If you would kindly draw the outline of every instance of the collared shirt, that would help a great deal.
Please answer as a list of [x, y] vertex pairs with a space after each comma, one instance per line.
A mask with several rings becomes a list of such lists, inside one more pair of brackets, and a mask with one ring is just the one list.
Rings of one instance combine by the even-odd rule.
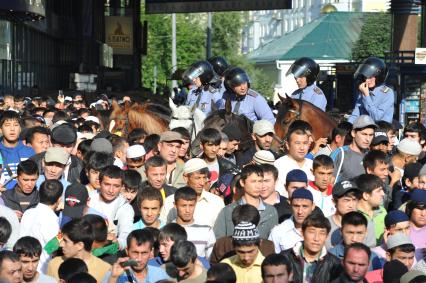
[[321, 260], [327, 253], [327, 249], [323, 245], [321, 252], [316, 259], [316, 260], [309, 262], [306, 259], [304, 255], [304, 251], [303, 242], [299, 242], [293, 247], [293, 251], [295, 255], [301, 259], [301, 263], [303, 267], [303, 282], [311, 282], [311, 280], [314, 274], [317, 265], [319, 260]]
[[187, 106], [193, 106], [197, 103], [197, 99], [198, 101], [197, 108], [207, 115], [212, 111], [212, 100], [214, 104], [215, 103], [219, 100], [221, 99], [223, 92], [220, 90], [212, 87], [208, 90], [200, 89], [195, 88], [191, 89], [187, 96], [187, 98], [185, 104]]
[[257, 256], [252, 266], [247, 267], [243, 266], [240, 259], [237, 255], [227, 258], [221, 261], [221, 263], [225, 263], [230, 265], [234, 271], [236, 275], [237, 281], [239, 283], [257, 283], [262, 282], [261, 271], [261, 265], [264, 259], [264, 257], [259, 250]]
[[387, 212], [382, 205], [380, 207], [374, 210], [373, 213], [373, 217], [371, 217], [365, 212], [359, 209], [357, 210], [360, 212], [370, 221], [372, 221], [374, 224], [375, 231], [376, 245], [380, 245], [380, 240], [383, 234], [385, 229], [384, 218], [386, 217], [387, 213]]
[[326, 195], [323, 194], [315, 184], [312, 180], [308, 185], [308, 190], [312, 193], [315, 205], [320, 208], [326, 218], [327, 217], [335, 214], [336, 210], [333, 200], [332, 195], [332, 185], [329, 185], [327, 189]]
[[[209, 227], [213, 227], [217, 217], [220, 212], [224, 207], [224, 203], [221, 198], [209, 192], [203, 190], [200, 197], [198, 198], [194, 213], [194, 219], [196, 223], [204, 225], [208, 225]], [[169, 222], [175, 219], [177, 215], [174, 206], [174, 195], [169, 195], [166, 199], [160, 215], [160, 218], [164, 223]]]
[[[138, 281], [135, 276], [131, 268], [129, 274], [133, 282], [140, 283], [153, 283], [157, 282], [161, 280], [165, 280], [169, 279], [169, 277], [165, 271], [162, 268], [148, 265], [146, 267], [147, 271], [147, 275], [144, 279], [143, 281]], [[129, 282], [128, 277], [126, 273], [123, 273], [117, 278], [116, 283], [125, 283]], [[111, 273], [109, 270], [102, 282], [107, 283], [110, 277]]]
[[302, 166], [300, 167], [298, 163], [294, 159], [288, 155], [285, 155], [276, 160], [274, 164], [277, 169], [279, 173], [278, 178], [275, 189], [282, 195], [288, 198], [288, 193], [285, 187], [286, 179], [288, 172], [294, 169], [299, 169], [305, 172], [309, 180], [315, 180], [311, 170], [312, 168], [313, 161], [309, 159], [305, 158]]
[[313, 83], [313, 84], [310, 85], [303, 89], [299, 89], [293, 92], [291, 96], [291, 98], [296, 99], [300, 99], [309, 102], [319, 108], [323, 111], [325, 111], [327, 103], [327, 100], [322, 90]]
[[303, 235], [295, 228], [293, 216], [280, 224], [275, 226], [271, 231], [270, 235], [268, 239], [274, 243], [276, 253], [280, 253], [280, 252], [294, 247], [299, 242], [303, 241]]
[[[385, 261], [383, 262], [382, 262], [377, 254], [372, 251], [371, 250], [371, 254], [369, 262], [369, 269], [367, 270], [371, 271], [379, 269], [381, 269]], [[342, 242], [330, 249], [329, 250], [330, 253], [334, 255], [340, 259], [343, 259], [345, 250], [345, 246], [344, 246], [343, 242]]]

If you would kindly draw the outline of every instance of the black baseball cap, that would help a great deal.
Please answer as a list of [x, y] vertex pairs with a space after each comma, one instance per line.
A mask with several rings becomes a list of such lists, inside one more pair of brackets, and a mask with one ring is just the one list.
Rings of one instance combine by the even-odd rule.
[[83, 211], [87, 204], [89, 197], [88, 192], [85, 186], [79, 183], [75, 183], [69, 186], [68, 186], [65, 192], [65, 201], [64, 206], [63, 215], [73, 218], [79, 218], [83, 216]]
[[357, 185], [353, 181], [345, 180], [346, 181], [342, 181], [335, 183], [334, 187], [333, 185], [332, 194], [333, 198], [339, 198], [341, 197], [348, 192], [352, 190], [360, 191]]

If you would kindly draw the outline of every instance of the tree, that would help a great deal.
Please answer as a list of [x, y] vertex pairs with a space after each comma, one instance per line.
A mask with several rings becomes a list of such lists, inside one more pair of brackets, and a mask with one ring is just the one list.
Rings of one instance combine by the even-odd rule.
[[365, 18], [365, 22], [362, 28], [359, 38], [353, 47], [352, 52], [352, 59], [355, 61], [361, 61], [365, 58], [370, 56], [383, 57], [385, 56], [385, 52], [390, 50], [391, 44], [391, 15], [388, 13], [366, 13]]

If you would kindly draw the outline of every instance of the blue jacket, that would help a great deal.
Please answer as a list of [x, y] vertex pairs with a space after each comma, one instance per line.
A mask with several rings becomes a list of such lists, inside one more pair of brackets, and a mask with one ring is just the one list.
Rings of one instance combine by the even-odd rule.
[[[12, 148], [7, 147], [0, 141], [0, 151], [2, 159], [2, 170], [1, 172], [0, 183], [4, 183], [11, 178], [5, 165], [7, 164], [11, 170], [12, 174], [16, 174], [17, 170], [17, 167], [20, 162], [30, 158], [35, 154], [34, 150], [30, 147], [26, 146], [20, 140], [16, 147]], [[12, 189], [16, 182], [11, 182], [5, 187], [8, 189]]]

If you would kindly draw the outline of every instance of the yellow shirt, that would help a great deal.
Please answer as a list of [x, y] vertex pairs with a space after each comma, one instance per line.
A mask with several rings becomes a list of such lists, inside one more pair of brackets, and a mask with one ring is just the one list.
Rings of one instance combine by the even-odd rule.
[[[92, 255], [91, 254], [89, 260], [85, 262], [88, 268], [88, 273], [94, 277], [97, 281], [98, 283], [102, 282], [106, 274], [110, 269], [111, 265], [104, 261]], [[47, 269], [47, 275], [54, 277], [59, 283], [59, 278], [58, 271], [59, 267], [64, 260], [64, 258], [62, 257], [54, 257], [49, 263]]]
[[257, 283], [262, 282], [261, 269], [261, 265], [264, 259], [264, 257], [259, 250], [257, 257], [254, 262], [251, 266], [247, 267], [243, 267], [238, 256], [236, 255], [225, 259], [220, 262], [228, 264], [232, 267], [236, 275], [237, 281], [236, 283]]

